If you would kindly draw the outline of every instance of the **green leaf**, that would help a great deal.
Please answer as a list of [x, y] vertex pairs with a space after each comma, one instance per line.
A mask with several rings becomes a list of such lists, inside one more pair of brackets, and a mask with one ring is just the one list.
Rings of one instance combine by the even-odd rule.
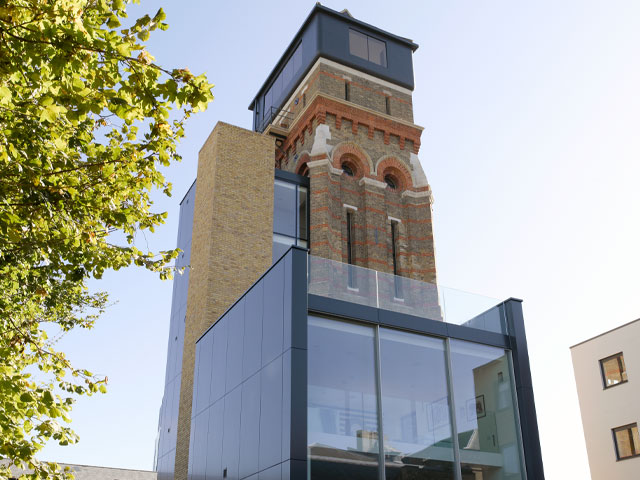
[[12, 96], [11, 92], [8, 88], [4, 86], [0, 86], [0, 104], [4, 104], [5, 105], [10, 103]]

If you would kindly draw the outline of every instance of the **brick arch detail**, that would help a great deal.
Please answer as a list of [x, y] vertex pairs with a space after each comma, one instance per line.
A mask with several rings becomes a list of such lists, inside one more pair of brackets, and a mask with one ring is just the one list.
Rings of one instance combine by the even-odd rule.
[[334, 168], [341, 169], [340, 161], [343, 156], [348, 154], [352, 159], [354, 158], [358, 160], [364, 176], [368, 177], [374, 174], [374, 169], [373, 163], [370, 157], [360, 146], [353, 142], [349, 141], [345, 141], [340, 143], [333, 148], [332, 153], [332, 158], [331, 162]]
[[299, 175], [300, 175], [304, 165], [309, 162], [311, 158], [310, 157], [309, 152], [306, 150], [300, 154], [294, 169], [294, 172]]
[[396, 176], [401, 183], [400, 188], [403, 190], [413, 190], [413, 178], [411, 173], [404, 162], [400, 161], [396, 157], [389, 155], [390, 156], [385, 156], [378, 160], [376, 167], [376, 179], [384, 183], [384, 177], [388, 172]]

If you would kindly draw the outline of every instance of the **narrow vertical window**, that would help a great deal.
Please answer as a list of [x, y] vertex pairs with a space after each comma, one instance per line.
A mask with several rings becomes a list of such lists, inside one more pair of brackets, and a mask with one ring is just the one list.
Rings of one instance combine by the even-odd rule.
[[303, 109], [306, 105], [306, 93], [303, 93], [302, 98]]
[[390, 98], [389, 96], [385, 96], [385, 111], [387, 115], [391, 115], [391, 111]]
[[345, 80], [345, 100], [350, 101], [350, 85], [347, 80], [346, 82]]
[[391, 223], [391, 240], [392, 246], [393, 268], [393, 274], [398, 276], [397, 259], [397, 250], [396, 246], [397, 236], [397, 222], [393, 221]]
[[347, 211], [346, 215], [347, 235], [347, 256], [348, 264], [352, 265], [354, 264], [353, 251], [353, 214], [351, 211]]
[[398, 232], [398, 222], [394, 221], [391, 221], [391, 232], [392, 254], [392, 260], [394, 279], [394, 296], [399, 299], [403, 298], [402, 287], [402, 281], [398, 274], [397, 242]]
[[356, 274], [355, 267], [353, 266], [355, 263], [354, 247], [353, 216], [353, 212], [348, 210], [346, 213], [347, 243], [348, 283], [348, 287], [352, 289], [357, 289]]

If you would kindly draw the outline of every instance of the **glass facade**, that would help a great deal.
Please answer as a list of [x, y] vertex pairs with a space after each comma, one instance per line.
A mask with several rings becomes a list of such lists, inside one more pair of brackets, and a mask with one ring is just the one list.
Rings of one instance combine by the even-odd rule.
[[283, 94], [285, 94], [292, 85], [292, 81], [295, 75], [302, 68], [302, 44], [300, 44], [289, 59], [264, 96], [263, 101], [263, 106], [262, 117], [265, 123], [270, 121], [275, 112], [273, 111], [277, 106]]
[[454, 478], [454, 455], [446, 369], [445, 340], [380, 327], [380, 354], [383, 431], [385, 442], [385, 476], [387, 480]]
[[502, 349], [460, 340], [448, 340], [386, 328], [363, 325], [310, 315], [308, 325], [308, 475], [311, 480], [340, 479], [414, 479], [509, 480], [524, 479], [521, 455], [522, 451], [509, 352]]
[[296, 245], [307, 249], [308, 242], [308, 191], [307, 187], [276, 178], [274, 185], [274, 206], [273, 229], [273, 243], [272, 258], [273, 264], [286, 252], [291, 245]]
[[458, 340], [450, 340], [451, 378], [453, 387], [457, 436], [459, 445], [462, 480], [512, 480], [524, 478], [521, 472], [521, 453], [510, 361], [508, 353], [504, 349]]
[[378, 441], [379, 432], [377, 411], [374, 328], [343, 322], [339, 322], [311, 316], [308, 327], [308, 439], [310, 472], [311, 478], [346, 479], [354, 478], [375, 480], [379, 478], [378, 469], [379, 448]]

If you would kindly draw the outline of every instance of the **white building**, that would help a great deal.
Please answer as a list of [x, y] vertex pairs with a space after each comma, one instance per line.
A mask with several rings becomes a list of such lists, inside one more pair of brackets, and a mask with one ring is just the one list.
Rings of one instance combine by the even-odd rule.
[[577, 389], [592, 480], [627, 480], [640, 478], [640, 438], [638, 432], [638, 423], [640, 419], [640, 319], [638, 319], [573, 346], [571, 350]]

